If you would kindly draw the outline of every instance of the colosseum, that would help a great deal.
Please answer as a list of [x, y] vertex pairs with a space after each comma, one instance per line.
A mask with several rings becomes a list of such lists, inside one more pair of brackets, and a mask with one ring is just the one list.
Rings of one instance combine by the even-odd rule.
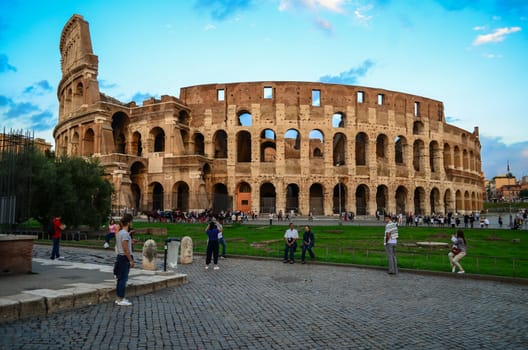
[[133, 208], [137, 210], [178, 209], [188, 211], [208, 208], [260, 213], [295, 211], [302, 215], [330, 215], [346, 211], [361, 215], [372, 215], [378, 210], [393, 213], [412, 213], [423, 215], [472, 212], [481, 209], [484, 189], [478, 128], [470, 132], [446, 123], [443, 102], [424, 97], [376, 88], [311, 82], [267, 81], [200, 85], [181, 88], [179, 97], [164, 95], [159, 99], [151, 98], [139, 105], [134, 102], [123, 103], [100, 92], [98, 82], [98, 58], [93, 52], [88, 22], [74, 14], [65, 25], [60, 40], [62, 78], [58, 87], [59, 120], [54, 132], [57, 155], [97, 157], [117, 190], [113, 200], [114, 208]]

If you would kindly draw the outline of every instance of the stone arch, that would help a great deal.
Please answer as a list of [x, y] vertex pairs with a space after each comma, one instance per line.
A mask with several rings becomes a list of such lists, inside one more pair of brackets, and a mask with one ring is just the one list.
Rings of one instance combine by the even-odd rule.
[[439, 214], [438, 210], [441, 210], [440, 195], [440, 191], [435, 187], [431, 190], [430, 195], [430, 213], [433, 214]]
[[247, 131], [243, 130], [237, 133], [237, 162], [251, 162], [251, 134]]
[[415, 171], [420, 172], [420, 171], [424, 171], [424, 147], [425, 149], [424, 142], [419, 139], [414, 141], [413, 146], [413, 167]]
[[274, 162], [276, 159], [276, 137], [275, 132], [271, 129], [265, 129], [261, 132], [260, 139], [260, 162]]
[[274, 213], [276, 209], [276, 195], [275, 186], [271, 183], [267, 182], [260, 185], [260, 213]]
[[252, 114], [246, 110], [243, 110], [238, 113], [238, 125], [241, 126], [248, 127], [252, 126], [253, 123], [252, 118]]
[[76, 85], [76, 90], [75, 95], [80, 96], [78, 97], [82, 97], [84, 94], [84, 88], [82, 82], [78, 82], [77, 87]]
[[360, 184], [356, 189], [356, 214], [359, 215], [368, 215], [369, 213], [368, 202], [369, 204], [369, 189], [367, 185], [363, 184]]
[[309, 132], [309, 152], [310, 158], [322, 158], [323, 156], [324, 142], [324, 135], [321, 130], [315, 129], [314, 129]]
[[404, 186], [399, 186], [396, 191], [395, 195], [396, 209], [397, 214], [401, 214], [405, 215], [406, 213], [406, 207], [408, 191]]
[[226, 185], [222, 183], [216, 183], [213, 187], [213, 203], [212, 207], [214, 212], [217, 213], [221, 211], [227, 211], [232, 209], [232, 203], [231, 198], [228, 194], [228, 190]]
[[356, 135], [355, 140], [355, 158], [356, 166], [363, 166], [367, 165], [368, 155], [368, 137], [366, 133], [362, 132], [361, 132]]
[[189, 113], [185, 110], [181, 110], [178, 114], [178, 122], [185, 125], [189, 125], [189, 122], [190, 118]]
[[463, 209], [464, 211], [468, 211], [471, 210], [471, 204], [469, 191], [466, 190], [464, 193], [464, 204]]
[[114, 152], [124, 154], [126, 153], [126, 137], [128, 133], [128, 128], [130, 121], [129, 116], [122, 112], [116, 112], [112, 117], [112, 128], [114, 143]]
[[471, 208], [468, 208], [473, 211], [478, 209], [478, 204], [475, 192], [472, 192], [471, 195]]
[[189, 200], [190, 194], [189, 185], [184, 181], [179, 181], [174, 184], [172, 194], [172, 198], [173, 202], [172, 205], [172, 209], [176, 209], [185, 212], [189, 211]]
[[444, 162], [444, 169], [446, 169], [446, 170], [451, 167], [452, 167], [453, 163], [452, 165], [451, 149], [450, 145], [447, 143], [445, 143], [444, 146], [443, 154]]
[[343, 133], [336, 133], [333, 138], [333, 162], [334, 166], [346, 165], [347, 156], [346, 152], [347, 146], [347, 142], [346, 135]]
[[203, 134], [196, 132], [193, 136], [194, 150], [194, 154], [199, 155], [205, 155], [205, 140]]
[[450, 189], [446, 189], [445, 193], [444, 194], [444, 213], [445, 215], [451, 212], [452, 213], [455, 209], [454, 202], [453, 204], [452, 198], [452, 194]]
[[462, 192], [459, 190], [457, 190], [455, 194], [455, 213], [457, 213], [463, 210], [464, 206]]
[[405, 137], [401, 135], [400, 135], [395, 138], [394, 144], [395, 152], [395, 163], [398, 165], [404, 165], [406, 164], [407, 152], [407, 141]]
[[389, 202], [389, 194], [387, 186], [383, 185], [379, 185], [377, 188], [376, 193], [376, 205], [377, 209], [376, 210], [380, 212], [382, 215], [388, 212], [389, 205], [388, 200]]
[[437, 141], [431, 141], [429, 145], [429, 166], [432, 173], [437, 172], [440, 168], [440, 152], [439, 145]]
[[252, 193], [251, 187], [247, 182], [243, 181], [237, 185], [236, 198], [236, 208], [241, 211], [247, 213], [251, 210], [252, 206], [251, 197], [251, 191]]
[[94, 151], [95, 134], [93, 130], [93, 129], [90, 128], [85, 131], [84, 135], [83, 144], [82, 150], [83, 156], [89, 156], [93, 155]]
[[323, 186], [319, 183], [315, 183], [310, 186], [309, 197], [310, 209], [313, 215], [325, 215], [324, 208], [324, 191]]
[[468, 151], [465, 149], [463, 149], [462, 154], [463, 155], [462, 158], [463, 161], [462, 164], [463, 169], [467, 171], [468, 169], [469, 171], [469, 164]]
[[386, 163], [387, 156], [388, 152], [388, 137], [384, 134], [379, 134], [376, 139], [376, 152], [377, 162], [381, 161]]
[[74, 131], [71, 141], [72, 151], [71, 149], [71, 154], [75, 156], [79, 155], [78, 154], [79, 146], [79, 135], [77, 131]]
[[416, 187], [415, 189], [413, 199], [414, 197], [414, 214], [417, 215], [425, 215], [426, 195], [425, 191], [423, 187]]
[[164, 189], [162, 185], [158, 182], [152, 182], [149, 186], [149, 191], [151, 194], [151, 204], [152, 202], [151, 210], [159, 210], [159, 209], [163, 210], [164, 208]]
[[289, 212], [294, 209], [295, 213], [299, 211], [299, 187], [297, 184], [291, 183], [287, 185], [286, 192], [286, 203], [285, 212]]
[[334, 186], [333, 191], [333, 213], [336, 214], [342, 213], [347, 211], [346, 204], [348, 195], [346, 186], [341, 182], [340, 182]]
[[150, 138], [152, 141], [152, 152], [164, 152], [165, 150], [165, 134], [164, 130], [160, 127], [154, 127], [150, 132]]
[[301, 149], [301, 140], [299, 131], [295, 129], [288, 129], [284, 136], [284, 153], [286, 159], [300, 159]]
[[341, 112], [337, 112], [332, 115], [332, 127], [335, 128], [345, 128], [346, 126], [346, 121], [345, 114]]
[[142, 152], [143, 148], [142, 143], [142, 138], [141, 133], [140, 133], [137, 131], [133, 133], [132, 138], [132, 149], [134, 154], [138, 156], [142, 156]]
[[143, 163], [138, 161], [133, 163], [130, 168], [130, 178], [132, 183], [131, 188], [132, 195], [133, 199], [132, 200], [136, 209], [141, 210], [143, 209], [141, 205], [142, 201], [142, 189], [147, 180], [148, 175], [147, 167]]
[[228, 140], [227, 133], [223, 130], [219, 130], [217, 131], [216, 131], [213, 137], [214, 149], [214, 158], [217, 158], [224, 159], [228, 157]]
[[424, 126], [423, 122], [419, 121], [414, 121], [413, 124], [413, 135], [424, 135]]
[[454, 149], [454, 164], [455, 168], [459, 169], [462, 166], [461, 161], [461, 152], [458, 146], [455, 146]]

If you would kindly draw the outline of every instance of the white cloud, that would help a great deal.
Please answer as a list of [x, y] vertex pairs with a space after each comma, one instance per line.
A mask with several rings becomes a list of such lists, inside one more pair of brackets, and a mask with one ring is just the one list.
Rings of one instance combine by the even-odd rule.
[[340, 13], [345, 12], [342, 7], [346, 0], [281, 0], [279, 6], [279, 10], [282, 11], [293, 8], [305, 8], [313, 10], [316, 10], [320, 8], [328, 10], [333, 12]]
[[213, 24], [209, 24], [204, 27], [204, 31], [216, 30], [217, 29], [216, 26], [213, 25]]
[[521, 27], [511, 27], [509, 28], [501, 28], [497, 29], [492, 33], [488, 34], [478, 35], [476, 39], [474, 40], [473, 45], [476, 46], [493, 42], [501, 42], [505, 39], [506, 35], [517, 32], [521, 31]]

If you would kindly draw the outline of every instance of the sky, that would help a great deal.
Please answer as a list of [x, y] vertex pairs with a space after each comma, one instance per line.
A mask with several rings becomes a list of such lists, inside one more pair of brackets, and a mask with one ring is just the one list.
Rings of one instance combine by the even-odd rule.
[[58, 119], [57, 87], [61, 78], [59, 42], [63, 27], [73, 14], [79, 14], [89, 23], [94, 53], [99, 59], [99, 84], [101, 92], [125, 102], [135, 101], [141, 104], [144, 99], [166, 95], [179, 96], [180, 88], [202, 84], [259, 81], [311, 81], [364, 86], [403, 92], [442, 101], [447, 122], [472, 132], [477, 125], [480, 133], [482, 166], [487, 179], [507, 172], [507, 163], [516, 178], [528, 175], [528, 87], [528, 0], [187, 0], [183, 1], [89, 0], [22, 1], [0, 0], [0, 129], [28, 131], [53, 143], [52, 133]]

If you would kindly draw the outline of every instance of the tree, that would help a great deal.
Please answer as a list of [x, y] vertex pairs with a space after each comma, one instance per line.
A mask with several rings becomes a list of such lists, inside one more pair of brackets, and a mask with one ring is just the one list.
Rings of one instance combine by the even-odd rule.
[[85, 224], [95, 229], [105, 222], [110, 214], [113, 189], [112, 184], [107, 180], [103, 178], [103, 168], [95, 161], [86, 160], [78, 157], [72, 158], [63, 157], [59, 159], [45, 155], [35, 150], [31, 155], [31, 166], [30, 171], [31, 175], [30, 198], [29, 204], [30, 208], [30, 216], [38, 220], [45, 227], [52, 217], [60, 215], [64, 223], [69, 226], [75, 227], [81, 224]]

